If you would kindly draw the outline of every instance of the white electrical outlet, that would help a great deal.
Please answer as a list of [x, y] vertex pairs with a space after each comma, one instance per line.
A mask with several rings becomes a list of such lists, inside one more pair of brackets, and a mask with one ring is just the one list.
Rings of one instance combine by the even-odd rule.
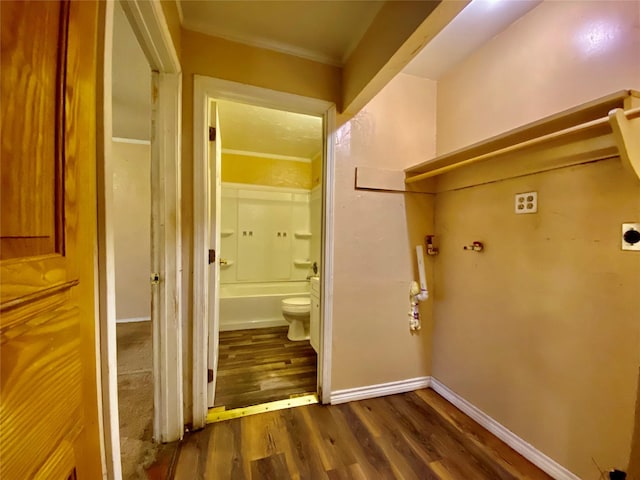
[[640, 223], [622, 223], [622, 250], [627, 250], [640, 251]]
[[519, 193], [515, 195], [515, 206], [514, 206], [516, 214], [529, 214], [537, 212], [537, 192], [526, 192], [524, 193]]

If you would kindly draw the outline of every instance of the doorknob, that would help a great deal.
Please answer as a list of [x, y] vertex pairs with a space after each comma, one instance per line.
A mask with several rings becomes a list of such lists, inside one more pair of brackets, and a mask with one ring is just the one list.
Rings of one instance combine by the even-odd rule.
[[220, 258], [219, 261], [220, 265], [226, 265], [228, 264], [227, 260], [226, 260], [222, 258]]

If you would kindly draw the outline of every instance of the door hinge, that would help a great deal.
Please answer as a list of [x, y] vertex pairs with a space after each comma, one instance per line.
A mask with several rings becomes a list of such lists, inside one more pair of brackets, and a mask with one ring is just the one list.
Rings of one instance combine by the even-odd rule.
[[213, 382], [214, 377], [214, 373], [213, 369], [208, 369], [207, 372], [207, 382], [209, 383]]
[[209, 249], [208, 254], [208, 263], [211, 264], [215, 262], [215, 250], [213, 249]]
[[216, 128], [214, 127], [209, 127], [209, 140], [211, 141], [215, 141], [216, 139]]

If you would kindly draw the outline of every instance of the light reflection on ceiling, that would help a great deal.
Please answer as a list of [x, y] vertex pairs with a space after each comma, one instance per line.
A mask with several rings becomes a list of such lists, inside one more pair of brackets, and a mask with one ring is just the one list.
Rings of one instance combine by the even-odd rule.
[[227, 101], [217, 101], [220, 126], [220, 136], [223, 149], [236, 150], [310, 159], [322, 150], [322, 119], [318, 117]]

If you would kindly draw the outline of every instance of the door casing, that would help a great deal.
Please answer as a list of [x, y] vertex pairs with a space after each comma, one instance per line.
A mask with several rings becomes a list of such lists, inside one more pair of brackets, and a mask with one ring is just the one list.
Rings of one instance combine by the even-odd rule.
[[[152, 172], [152, 220], [163, 227], [155, 230], [152, 238], [152, 270], [161, 274], [161, 281], [154, 293], [153, 326], [154, 440], [162, 442], [174, 441], [182, 438], [184, 427], [183, 400], [181, 288], [181, 167], [181, 67], [160, 3], [143, 0], [125, 0], [121, 4], [152, 69], [152, 85], [156, 95], [153, 102], [151, 154]], [[113, 202], [112, 173], [106, 160], [111, 156], [112, 122], [112, 108], [113, 2], [106, 2], [103, 23], [104, 31], [102, 103], [98, 112], [98, 226], [99, 232], [97, 276], [99, 281], [99, 314], [100, 344], [98, 361], [101, 367], [103, 447], [107, 479], [121, 479], [118, 409], [115, 319], [115, 292], [113, 234], [111, 219]]]
[[326, 101], [200, 75], [194, 75], [194, 108], [193, 131], [194, 136], [193, 195], [194, 208], [193, 217], [193, 290], [192, 294], [193, 330], [192, 357], [193, 361], [192, 394], [193, 428], [205, 427], [207, 412], [207, 382], [209, 325], [208, 321], [209, 303], [209, 282], [208, 265], [204, 260], [208, 254], [210, 232], [207, 201], [209, 188], [207, 157], [209, 147], [208, 128], [210, 99], [227, 100], [322, 117], [324, 130], [323, 195], [323, 259], [321, 268], [322, 290], [321, 307], [322, 325], [319, 370], [318, 375], [322, 403], [330, 403], [331, 386], [331, 339], [333, 280], [333, 213], [334, 191], [334, 140], [336, 120], [336, 109], [334, 104]]

